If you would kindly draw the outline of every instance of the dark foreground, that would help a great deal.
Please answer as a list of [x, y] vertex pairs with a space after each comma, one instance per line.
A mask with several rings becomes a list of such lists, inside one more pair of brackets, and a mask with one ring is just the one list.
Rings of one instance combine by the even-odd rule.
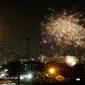
[[85, 83], [81, 82], [82, 83], [48, 83], [38, 84], [34, 83], [36, 84], [22, 84], [25, 85], [84, 85]]
[[31, 83], [21, 84], [24, 85], [84, 85], [85, 83], [84, 81], [76, 81], [64, 82], [54, 82], [56, 83], [52, 82], [54, 83], [49, 83], [50, 81], [47, 83]]

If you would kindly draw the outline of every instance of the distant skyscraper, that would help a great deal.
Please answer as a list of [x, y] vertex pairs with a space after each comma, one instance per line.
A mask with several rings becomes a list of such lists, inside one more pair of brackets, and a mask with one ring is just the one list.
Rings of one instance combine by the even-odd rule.
[[3, 52], [4, 46], [4, 29], [3, 25], [0, 24], [0, 65], [5, 63], [3, 62], [4, 60], [4, 56]]
[[4, 34], [3, 36], [4, 32], [3, 34], [2, 28], [0, 28], [0, 54], [2, 54], [4, 43]]
[[13, 51], [9, 51], [8, 54], [8, 62], [9, 62], [15, 59], [15, 53]]
[[22, 37], [21, 40], [21, 58], [28, 59], [30, 58], [31, 48], [31, 41], [29, 37]]
[[4, 59], [3, 49], [4, 45], [4, 39], [0, 37], [0, 65], [4, 64], [3, 60], [4, 62]]
[[3, 50], [4, 44], [4, 40], [1, 36], [0, 39], [0, 57], [2, 53], [3, 55]]

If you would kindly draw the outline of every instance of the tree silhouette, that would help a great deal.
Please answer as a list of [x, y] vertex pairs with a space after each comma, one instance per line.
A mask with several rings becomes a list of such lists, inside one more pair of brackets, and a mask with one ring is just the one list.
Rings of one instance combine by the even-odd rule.
[[18, 75], [19, 72], [20, 74], [21, 65], [20, 61], [16, 61], [18, 60], [14, 61], [10, 61], [6, 66], [7, 70], [8, 68], [8, 72], [9, 76], [13, 76], [11, 77], [16, 76]]

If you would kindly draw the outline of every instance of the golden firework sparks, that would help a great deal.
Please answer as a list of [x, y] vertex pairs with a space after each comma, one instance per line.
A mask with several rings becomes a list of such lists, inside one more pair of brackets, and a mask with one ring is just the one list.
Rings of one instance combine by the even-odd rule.
[[77, 46], [85, 47], [85, 29], [83, 27], [83, 23], [81, 26], [79, 23], [80, 20], [78, 16], [79, 16], [78, 13], [71, 14], [73, 13], [69, 14], [65, 11], [64, 12], [60, 14], [55, 16], [56, 15], [52, 15], [49, 19], [47, 23], [42, 24], [47, 34], [50, 38], [50, 39], [53, 38], [54, 40], [54, 42], [55, 40], [57, 44], [65, 44]]

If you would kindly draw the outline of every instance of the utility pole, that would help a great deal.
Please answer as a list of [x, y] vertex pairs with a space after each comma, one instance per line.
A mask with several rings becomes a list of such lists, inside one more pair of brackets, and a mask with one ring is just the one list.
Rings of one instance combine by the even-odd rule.
[[18, 68], [18, 72], [17, 79], [17, 85], [20, 85], [20, 68]]
[[20, 85], [20, 63], [17, 69], [17, 81], [16, 85]]

